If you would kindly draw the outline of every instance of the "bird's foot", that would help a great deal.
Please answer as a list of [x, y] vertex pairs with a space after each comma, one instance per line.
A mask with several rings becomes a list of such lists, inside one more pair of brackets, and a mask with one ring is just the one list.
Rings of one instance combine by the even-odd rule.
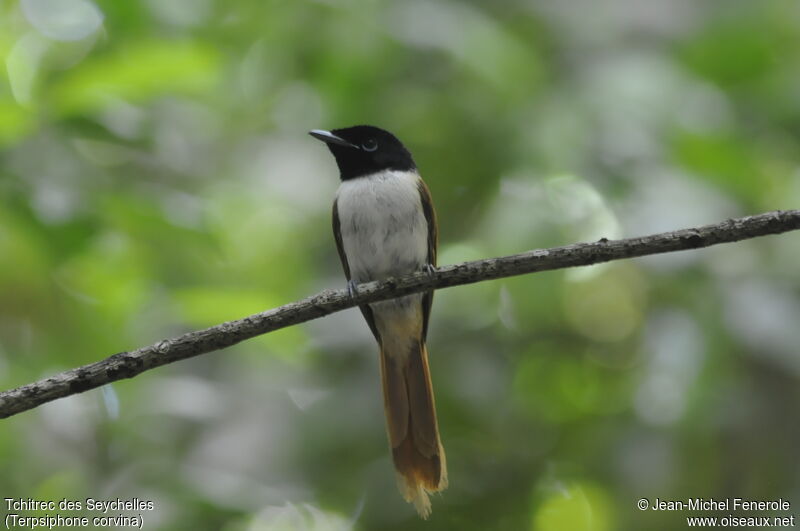
[[433, 277], [437, 271], [436, 267], [433, 264], [427, 263], [423, 265], [422, 269], [429, 277]]
[[357, 282], [351, 279], [352, 280], [348, 280], [347, 284], [347, 288], [348, 294], [351, 298], [355, 297], [357, 293]]

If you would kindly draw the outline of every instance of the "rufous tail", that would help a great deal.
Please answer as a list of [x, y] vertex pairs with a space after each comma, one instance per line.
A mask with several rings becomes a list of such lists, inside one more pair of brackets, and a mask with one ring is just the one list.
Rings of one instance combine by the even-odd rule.
[[[413, 503], [420, 516], [427, 519], [432, 509], [427, 495], [447, 488], [447, 475], [445, 454], [440, 441], [429, 369], [427, 351], [424, 341], [414, 339], [404, 348], [405, 352], [389, 352], [386, 344], [381, 350], [381, 368], [387, 429], [397, 475], [399, 489], [406, 501]], [[397, 343], [393, 343], [392, 348], [398, 350]]]

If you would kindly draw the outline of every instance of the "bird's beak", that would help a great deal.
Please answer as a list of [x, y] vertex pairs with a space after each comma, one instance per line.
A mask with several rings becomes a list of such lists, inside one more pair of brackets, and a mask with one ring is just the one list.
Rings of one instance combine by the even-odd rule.
[[335, 135], [329, 131], [316, 129], [310, 131], [309, 134], [315, 138], [329, 144], [334, 144], [354, 148], [358, 147], [344, 139]]

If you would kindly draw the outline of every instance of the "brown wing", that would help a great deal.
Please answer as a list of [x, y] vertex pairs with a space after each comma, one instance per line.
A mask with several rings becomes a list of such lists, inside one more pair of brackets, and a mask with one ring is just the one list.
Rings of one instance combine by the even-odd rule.
[[[351, 275], [349, 266], [342, 242], [340, 222], [338, 212], [338, 199], [333, 202], [332, 217], [332, 225], [338, 253], [343, 267], [346, 278], [350, 282]], [[371, 309], [368, 305], [361, 305], [359, 307], [366, 321], [378, 343], [381, 344], [381, 340], [375, 322]]]
[[[427, 221], [428, 229], [428, 264], [436, 267], [437, 259], [438, 235], [438, 226], [430, 192], [424, 181], [421, 178], [418, 182], [418, 188], [423, 212]], [[432, 304], [433, 290], [424, 293], [422, 298], [423, 314], [423, 328], [422, 337], [423, 341], [426, 339], [429, 317]]]

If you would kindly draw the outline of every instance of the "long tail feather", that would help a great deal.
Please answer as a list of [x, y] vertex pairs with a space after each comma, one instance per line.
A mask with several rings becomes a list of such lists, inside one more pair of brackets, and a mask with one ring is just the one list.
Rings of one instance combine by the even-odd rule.
[[440, 441], [425, 343], [415, 339], [407, 352], [389, 352], [385, 346], [381, 351], [381, 367], [387, 428], [400, 490], [405, 500], [413, 504], [421, 517], [427, 518], [431, 511], [428, 494], [443, 490], [447, 485], [447, 476], [445, 454]]

